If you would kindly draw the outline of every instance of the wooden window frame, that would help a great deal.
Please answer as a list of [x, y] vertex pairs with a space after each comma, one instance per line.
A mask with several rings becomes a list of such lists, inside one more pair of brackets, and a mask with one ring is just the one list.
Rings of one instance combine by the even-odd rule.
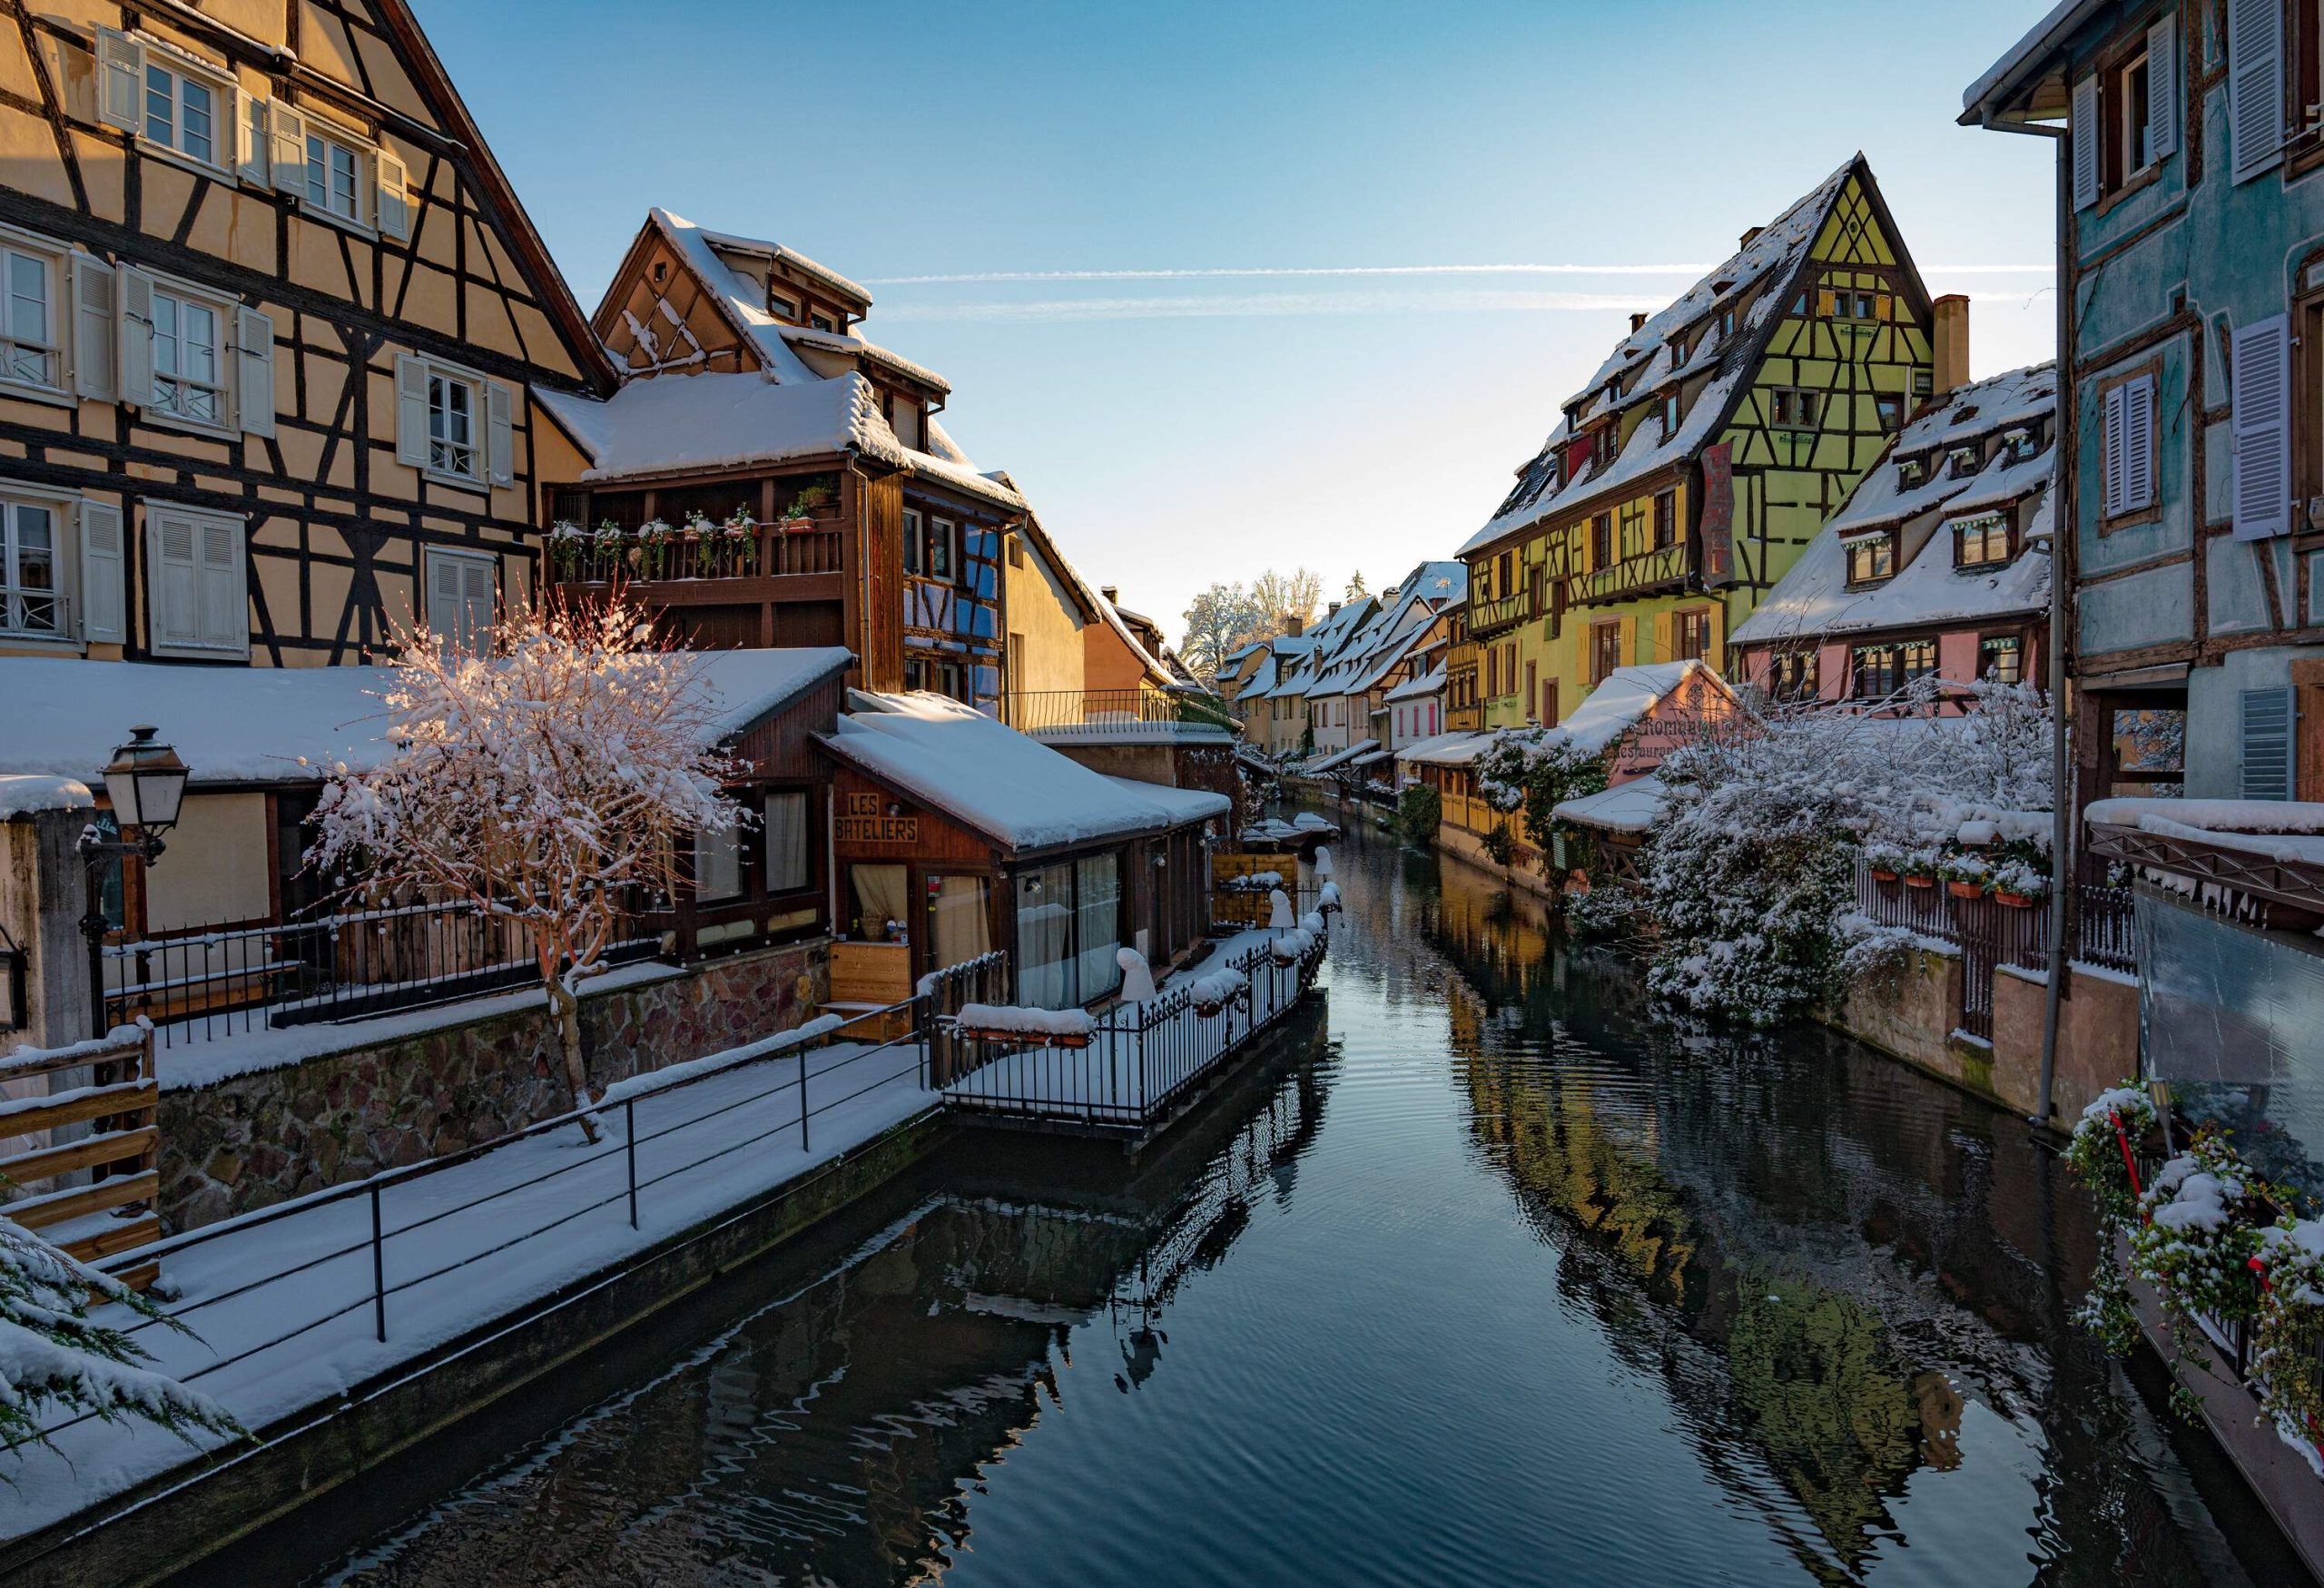
[[1902, 429], [1905, 419], [1905, 400], [1900, 395], [1886, 393], [1875, 393], [1873, 397], [1876, 427], [1884, 433], [1893, 434]]
[[[2324, 527], [2324, 514], [2309, 510], [2324, 495], [2324, 271], [2312, 262], [2299, 279], [2316, 282], [2291, 301], [2290, 310], [2293, 337], [2290, 426], [2292, 434], [2291, 482], [2295, 532], [2309, 533]], [[2324, 0], [2313, 0], [2323, 12]]]
[[[80, 637], [84, 621], [72, 611], [78, 597], [81, 532], [78, 498], [0, 481], [0, 636], [11, 648], [78, 654], [84, 648]], [[50, 516], [50, 585], [38, 594], [54, 602], [54, 629], [11, 626], [16, 598], [36, 592], [10, 581], [9, 569], [15, 560], [7, 510], [19, 508], [44, 510]]]
[[[165, 374], [160, 370], [158, 322], [146, 328], [155, 342], [153, 361], [153, 399], [140, 406], [144, 422], [207, 436], [239, 436], [239, 399], [235, 336], [239, 301], [207, 286], [147, 270], [156, 304], [165, 296], [182, 307], [191, 304], [211, 312], [217, 323], [215, 381], [195, 385], [213, 385], [218, 396], [218, 416], [205, 419], [162, 404], [158, 398], [159, 384], [165, 379], [185, 383], [189, 379], [182, 374]], [[182, 323], [177, 333], [182, 348], [183, 331]], [[127, 318], [120, 314], [117, 299], [116, 321]]]
[[[142, 521], [137, 527], [137, 542], [143, 553], [146, 650], [152, 656], [203, 660], [236, 659], [247, 662], [251, 655], [248, 583], [251, 570], [250, 520], [246, 516], [188, 506], [163, 498], [139, 498]], [[160, 638], [160, 618], [164, 566], [157, 547], [164, 518], [184, 518], [197, 536], [204, 527], [230, 527], [243, 582], [239, 608], [238, 641], [207, 644]], [[124, 504], [124, 531], [129, 527]]]
[[1675, 547], [1679, 539], [1676, 487], [1670, 487], [1657, 492], [1653, 498], [1650, 541], [1652, 549], [1659, 551]]
[[[1674, 609], [1671, 616], [1671, 660], [1700, 659], [1709, 663], [1713, 638], [1713, 610], [1709, 605]], [[1700, 633], [1700, 646], [1691, 651], [1687, 648], [1689, 631], [1698, 626]]]
[[[2101, 456], [2090, 496], [2097, 507], [2099, 533], [2102, 537], [2126, 528], [2162, 521], [2163, 498], [2162, 399], [2163, 388], [2162, 361], [2159, 356], [2101, 380], [2095, 390], [2093, 411], [2097, 420]], [[2111, 392], [2142, 378], [2153, 380], [2152, 438], [2153, 500], [2145, 507], [2112, 518], [2106, 515], [2104, 488], [2107, 464], [2104, 434], [2104, 409]]]
[[2016, 684], [2026, 681], [2031, 660], [2031, 647], [2023, 630], [2012, 629], [2002, 631], [1987, 631], [1977, 634], [1976, 677], [1981, 681], [1990, 680], [1994, 675], [1988, 660], [1988, 647], [2012, 646], [2016, 654], [2016, 676], [2007, 682]]
[[2152, 158], [2135, 169], [2128, 168], [2129, 141], [2135, 133], [2127, 120], [2130, 74], [2148, 64], [2144, 26], [2130, 30], [2112, 49], [2102, 54], [2094, 69], [2099, 87], [2101, 129], [2099, 198], [2095, 212], [2101, 215], [2159, 179], [2162, 161]]
[[[2014, 514], [2005, 509], [1997, 513], [1974, 515], [1972, 518], [1956, 521], [1951, 526], [1953, 540], [1953, 567], [1958, 571], [1977, 571], [2005, 567], [2014, 559], [2018, 547]], [[1989, 518], [1998, 518], [2002, 543], [2001, 555], [1981, 557], [1974, 560], [1967, 559], [1968, 525]], [[1992, 528], [1979, 530], [1980, 543], [1987, 549], [1991, 547]]]
[[15, 374], [13, 359], [0, 358], [0, 386], [8, 395], [61, 403], [77, 403], [72, 368], [74, 350], [69, 340], [77, 313], [68, 247], [14, 228], [0, 227], [0, 324], [7, 324], [13, 311], [13, 271], [5, 255], [16, 253], [43, 265], [46, 274], [48, 341], [37, 345], [15, 335], [12, 323], [0, 335], [0, 346], [36, 346], [51, 359], [54, 379], [46, 382], [34, 382]]
[[[1882, 533], [1844, 542], [1843, 547], [1846, 563], [1846, 589], [1856, 590], [1876, 588], [1896, 577], [1899, 559], [1898, 531], [1893, 528]], [[1888, 567], [1884, 572], [1859, 576], [1856, 569], [1858, 549], [1870, 550], [1874, 548], [1886, 549]]]
[[[1595, 621], [1590, 625], [1588, 631], [1590, 645], [1588, 658], [1590, 684], [1593, 688], [1603, 682], [1620, 667], [1620, 621], [1618, 617]], [[1601, 666], [1608, 659], [1610, 651], [1610, 665]]]
[[[141, 31], [127, 35], [142, 47], [142, 74], [137, 83], [136, 142], [140, 151], [213, 178], [234, 179], [242, 133], [241, 91], [231, 69], [203, 60], [167, 40]], [[152, 135], [148, 101], [152, 74], [158, 70], [176, 80], [171, 94], [172, 136], [182, 136], [183, 128], [183, 84], [190, 79], [209, 90], [212, 97], [212, 157], [206, 159]]]

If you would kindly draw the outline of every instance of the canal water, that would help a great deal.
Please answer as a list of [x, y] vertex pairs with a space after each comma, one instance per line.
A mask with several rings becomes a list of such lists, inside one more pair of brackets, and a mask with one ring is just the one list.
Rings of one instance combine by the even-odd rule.
[[2064, 1321], [2094, 1258], [2079, 1196], [2019, 1121], [1817, 1029], [1744, 1040], [1658, 1024], [1628, 967], [1557, 940], [1541, 904], [1457, 862], [1406, 853], [1356, 833], [1337, 853], [1345, 903], [1318, 1003], [1199, 1121], [1146, 1160], [1047, 1137], [975, 1138], [790, 1253], [735, 1276], [592, 1361], [246, 1541], [187, 1582], [402, 1584], [2243, 1584], [2306, 1582], [2212, 1450]]

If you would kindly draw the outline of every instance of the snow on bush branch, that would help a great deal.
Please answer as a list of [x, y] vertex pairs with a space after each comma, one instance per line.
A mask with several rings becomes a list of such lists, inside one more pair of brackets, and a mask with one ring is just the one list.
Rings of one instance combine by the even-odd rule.
[[653, 642], [641, 612], [617, 596], [603, 602], [556, 604], [502, 616], [486, 658], [457, 654], [423, 630], [399, 636], [393, 683], [382, 696], [392, 718], [393, 754], [374, 770], [338, 773], [323, 792], [310, 862], [369, 899], [461, 901], [523, 932], [556, 1015], [556, 1028], [576, 1107], [589, 1101], [578, 1033], [576, 983], [603, 969], [635, 895], [671, 895], [684, 881], [678, 855], [695, 833], [731, 830], [741, 813], [717, 792], [744, 770], [720, 750], [715, 703], [695, 676], [699, 661]]

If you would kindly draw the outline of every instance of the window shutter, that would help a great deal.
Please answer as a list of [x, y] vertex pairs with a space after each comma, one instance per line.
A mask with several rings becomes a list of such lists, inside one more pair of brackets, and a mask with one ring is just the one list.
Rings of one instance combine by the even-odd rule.
[[2293, 707], [2293, 690], [2280, 687], [2240, 692], [2241, 755], [2240, 769], [2240, 797], [2248, 800], [2282, 801], [2290, 799]]
[[82, 612], [82, 638], [92, 643], [125, 643], [123, 515], [121, 508], [85, 499], [79, 504], [80, 598]]
[[424, 469], [428, 461], [428, 373], [425, 361], [409, 354], [398, 354], [396, 363], [396, 380], [398, 404], [397, 456], [399, 462]]
[[375, 157], [375, 167], [378, 191], [376, 209], [379, 231], [384, 235], [399, 239], [408, 239], [410, 233], [411, 207], [408, 191], [408, 173], [404, 162], [383, 149]]
[[2102, 399], [2102, 465], [2103, 517], [2119, 517], [2124, 512], [2123, 422], [2125, 387], [2118, 386], [2109, 390]]
[[274, 326], [271, 317], [258, 310], [238, 308], [235, 320], [237, 399], [241, 428], [248, 436], [272, 437], [276, 432], [274, 375]]
[[495, 381], [486, 385], [487, 417], [487, 478], [492, 485], [504, 487], [513, 485], [513, 393], [507, 386]]
[[201, 635], [197, 613], [199, 572], [193, 525], [189, 520], [171, 515], [149, 513], [149, 557], [153, 585], [149, 619], [151, 643], [159, 646], [192, 646], [200, 644]]
[[2227, 48], [2232, 137], [2232, 175], [2240, 182], [2274, 167], [2280, 156], [2285, 121], [2282, 0], [2228, 0]]
[[134, 132], [140, 124], [139, 113], [145, 74], [143, 44], [113, 29], [97, 28], [95, 54], [99, 76], [98, 112], [100, 120], [106, 124]]
[[1817, 315], [1822, 318], [1836, 318], [1838, 313], [1838, 298], [1836, 291], [1828, 289], [1819, 289], [1816, 293]]
[[461, 580], [462, 643], [467, 650], [477, 656], [489, 656], [496, 614], [495, 562], [478, 558], [456, 559]]
[[118, 301], [118, 400], [130, 405], [144, 405], [152, 401], [153, 366], [153, 325], [154, 284], [152, 278], [135, 268], [122, 264], [115, 272]]
[[239, 649], [247, 644], [247, 583], [242, 566], [242, 526], [228, 521], [204, 522], [198, 525], [200, 558], [199, 594], [200, 642], [206, 646]]
[[86, 253], [74, 252], [71, 261], [73, 311], [73, 358], [74, 390], [83, 398], [111, 399], [116, 390], [117, 364], [113, 268]]
[[460, 618], [462, 608], [461, 560], [448, 555], [428, 554], [426, 558], [428, 572], [427, 603], [424, 620], [439, 649], [461, 646]]
[[2177, 152], [2181, 116], [2179, 88], [2180, 65], [2175, 11], [2169, 10], [2147, 30], [2147, 52], [2149, 80], [2149, 148], [2152, 158], [2158, 163]]
[[306, 138], [303, 114], [279, 99], [270, 104], [268, 118], [271, 146], [272, 182], [279, 191], [300, 196], [307, 192]]
[[2236, 329], [2231, 343], [2231, 432], [2235, 459], [2233, 537], [2248, 540], [2284, 534], [2290, 530], [2289, 320], [2283, 315]]
[[2155, 445], [2156, 421], [2155, 381], [2150, 375], [2127, 382], [2123, 390], [2122, 493], [2124, 512], [2138, 512], [2154, 505], [2156, 490]]
[[1650, 660], [1660, 661], [1672, 659], [1675, 654], [1675, 616], [1669, 610], [1655, 613], [1653, 619], [1653, 654]]
[[265, 96], [245, 92], [241, 96], [238, 173], [242, 181], [260, 186], [272, 186], [272, 153], [269, 101]]
[[2073, 89], [2069, 123], [2074, 205], [2077, 210], [2090, 208], [2098, 202], [2100, 181], [2100, 153], [2102, 141], [2099, 86], [2095, 74], [2079, 78]]
[[1628, 666], [1635, 664], [1637, 657], [1637, 621], [1635, 616], [1625, 616], [1620, 620], [1620, 666]]

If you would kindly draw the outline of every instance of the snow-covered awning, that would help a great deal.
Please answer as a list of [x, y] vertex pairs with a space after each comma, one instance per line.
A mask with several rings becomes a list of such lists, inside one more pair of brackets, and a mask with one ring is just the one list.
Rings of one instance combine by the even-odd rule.
[[2093, 802], [2084, 809], [2083, 819], [2092, 824], [2133, 828], [2162, 837], [2194, 840], [2259, 853], [2275, 861], [2324, 865], [2324, 802], [2194, 799], [2110, 798]]
[[1344, 765], [1359, 756], [1379, 748], [1377, 741], [1367, 737], [1354, 745], [1307, 764], [1302, 770], [1310, 774], [1326, 772]]
[[1226, 796], [1149, 785], [1104, 775], [955, 700], [931, 694], [890, 695], [849, 691], [850, 709], [821, 742], [842, 761], [1012, 851], [1025, 853], [1083, 846], [1184, 826], [1232, 810]]
[[1650, 830], [1659, 820], [1669, 793], [1659, 779], [1649, 774], [1591, 794], [1563, 802], [1553, 807], [1552, 816], [1574, 825], [1619, 833], [1639, 833]]
[[[17, 657], [0, 661], [0, 774], [94, 779], [133, 725], [152, 724], [188, 765], [191, 785], [318, 783], [338, 766], [359, 770], [379, 764], [392, 720], [382, 698], [394, 686], [395, 669], [383, 666], [290, 668], [203, 667], [142, 663], [95, 663], [72, 658]], [[714, 704], [715, 732], [722, 738], [743, 731], [844, 670], [852, 655], [841, 646], [680, 654]]]
[[1460, 766], [1471, 764], [1492, 745], [1494, 735], [1490, 733], [1454, 732], [1419, 740], [1394, 752], [1395, 760], [1410, 764]]

